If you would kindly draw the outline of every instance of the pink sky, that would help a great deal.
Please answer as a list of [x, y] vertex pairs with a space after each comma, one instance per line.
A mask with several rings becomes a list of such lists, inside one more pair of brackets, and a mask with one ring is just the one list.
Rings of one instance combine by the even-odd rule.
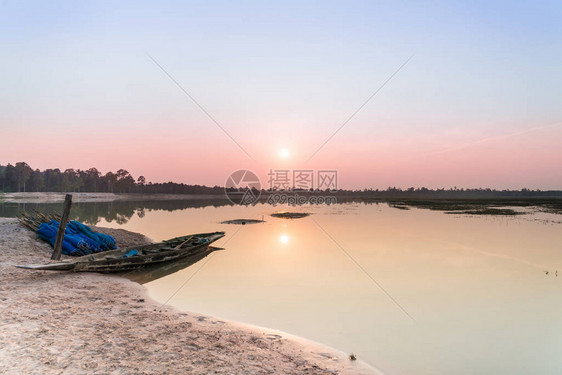
[[[164, 128], [122, 132], [109, 129], [99, 135], [87, 134], [82, 130], [62, 129], [55, 138], [50, 128], [31, 134], [24, 128], [10, 128], [0, 140], [3, 164], [24, 160], [34, 168], [86, 169], [95, 165], [103, 173], [123, 168], [132, 173], [135, 178], [141, 175], [154, 182], [176, 181], [194, 184], [223, 185], [229, 173], [238, 169], [250, 169], [260, 176], [263, 186], [267, 185], [267, 174], [270, 169], [338, 169], [340, 188], [385, 188], [389, 186], [438, 188], [443, 187], [482, 187], [518, 189], [525, 187], [533, 189], [560, 189], [562, 157], [562, 126], [554, 125], [515, 130], [510, 132], [462, 135], [457, 134], [413, 135], [388, 136], [374, 140], [358, 136], [352, 130], [338, 134], [308, 163], [306, 159], [322, 142], [306, 133], [293, 135], [282, 140], [264, 141], [258, 136], [252, 139], [242, 138], [238, 140], [256, 161], [252, 161], [229, 139], [213, 125], [204, 125], [199, 133], [168, 131]], [[279, 151], [284, 148], [291, 153], [285, 160], [279, 156]]]
[[[558, 62], [562, 60], [562, 28], [558, 3], [385, 2], [326, 2], [202, 3], [194, 6], [188, 2], [55, 2], [4, 2], [0, 16], [0, 165], [24, 161], [34, 168], [86, 169], [94, 166], [104, 173], [122, 168], [153, 182], [171, 181], [222, 186], [232, 170], [251, 169], [265, 182], [268, 169], [338, 169], [340, 188], [434, 187], [466, 187], [562, 189], [562, 106], [562, 79]], [[305, 160], [390, 77], [393, 77], [309, 163]], [[254, 157], [252, 162], [185, 93], [189, 93]], [[152, 56], [186, 91], [182, 91], [147, 55]], [[290, 150], [288, 159], [279, 159], [280, 149]], [[395, 76], [391, 75], [412, 55], [412, 59]]]

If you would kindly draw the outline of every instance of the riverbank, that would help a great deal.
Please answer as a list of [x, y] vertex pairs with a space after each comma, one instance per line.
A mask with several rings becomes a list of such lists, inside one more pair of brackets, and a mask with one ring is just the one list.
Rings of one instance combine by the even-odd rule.
[[[146, 290], [140, 285], [119, 276], [84, 273], [46, 272], [25, 270], [12, 267], [17, 264], [46, 263], [53, 249], [13, 219], [0, 219], [0, 373], [13, 374], [88, 374], [93, 373], [126, 374], [166, 374], [179, 373], [202, 374], [376, 374], [375, 370], [358, 361], [350, 361], [345, 354], [322, 346], [281, 333], [224, 321], [194, 313], [181, 312], [169, 307], [163, 309], [147, 297]], [[145, 243], [149, 240], [142, 235], [121, 230], [101, 229], [115, 236], [120, 246]]]
[[[396, 209], [407, 210], [411, 208], [426, 209], [443, 212], [447, 214], [465, 215], [506, 216], [524, 215], [533, 212], [544, 212], [558, 214], [562, 214], [562, 192], [558, 191], [551, 192], [537, 192], [528, 196], [515, 192], [511, 195], [504, 193], [481, 198], [466, 198], [461, 194], [439, 197], [424, 196], [419, 198], [409, 197], [400, 198], [401, 195], [407, 195], [407, 191], [394, 196], [388, 194], [375, 197], [368, 195], [347, 195], [343, 193], [334, 195], [335, 202], [342, 203], [360, 202], [364, 204], [374, 204], [385, 203]], [[200, 207], [211, 205], [227, 205], [231, 203], [225, 195], [197, 194], [168, 194], [154, 193], [150, 194], [136, 193], [72, 193], [74, 203], [102, 202], [152, 202], [152, 204], [167, 204], [173, 201]], [[64, 201], [66, 193], [52, 192], [26, 192], [24, 193], [0, 193], [0, 203], [36, 204], [45, 203], [60, 203]], [[267, 194], [263, 193], [259, 202], [268, 203]], [[305, 197], [315, 194], [301, 191], [296, 194]]]

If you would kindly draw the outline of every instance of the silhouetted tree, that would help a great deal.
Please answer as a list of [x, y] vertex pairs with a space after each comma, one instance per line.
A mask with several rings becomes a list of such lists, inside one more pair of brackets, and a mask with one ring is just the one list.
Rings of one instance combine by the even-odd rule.
[[103, 178], [103, 179], [107, 185], [107, 192], [113, 192], [116, 184], [117, 179], [117, 175], [111, 172], [108, 172]]
[[17, 187], [17, 174], [16, 169], [13, 165], [9, 164], [6, 166], [5, 173], [5, 191], [7, 191], [11, 192], [16, 191]]
[[27, 163], [23, 162], [18, 162], [15, 167], [17, 183], [17, 191], [19, 192], [23, 189], [25, 192], [25, 185], [29, 178], [31, 174], [32, 170]]
[[135, 181], [133, 177], [131, 176], [129, 172], [123, 169], [119, 169], [116, 174], [117, 178], [116, 184], [117, 192], [122, 193], [128, 193], [133, 191], [135, 186]]
[[28, 191], [33, 191], [38, 192], [43, 191], [43, 190], [45, 186], [45, 182], [43, 174], [39, 169], [35, 169], [37, 170], [32, 171], [29, 179], [28, 186]]
[[5, 190], [5, 173], [6, 167], [0, 165], [0, 185], [2, 189], [2, 192], [6, 191]]
[[54, 192], [63, 191], [61, 184], [62, 179], [62, 175], [60, 169], [48, 169], [43, 172], [44, 176], [45, 184], [45, 191]]
[[73, 169], [66, 169], [63, 174], [62, 179], [62, 190], [65, 191], [80, 191], [81, 182], [79, 179], [79, 174]]
[[91, 168], [86, 171], [85, 171], [83, 179], [85, 180], [83, 182], [84, 186], [84, 190], [90, 192], [97, 192], [98, 188], [98, 185], [100, 185], [100, 179], [101, 173], [95, 168]]

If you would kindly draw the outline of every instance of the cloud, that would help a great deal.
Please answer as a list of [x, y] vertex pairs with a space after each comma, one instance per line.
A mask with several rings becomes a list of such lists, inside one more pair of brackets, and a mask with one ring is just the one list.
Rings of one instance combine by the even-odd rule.
[[562, 123], [556, 123], [556, 124], [541, 126], [534, 127], [511, 133], [493, 136], [487, 137], [481, 139], [460, 144], [440, 150], [435, 151], [431, 151], [423, 153], [423, 155], [432, 155], [445, 153], [462, 150], [473, 146], [485, 143], [491, 142], [518, 137], [526, 134], [545, 129], [559, 127]]

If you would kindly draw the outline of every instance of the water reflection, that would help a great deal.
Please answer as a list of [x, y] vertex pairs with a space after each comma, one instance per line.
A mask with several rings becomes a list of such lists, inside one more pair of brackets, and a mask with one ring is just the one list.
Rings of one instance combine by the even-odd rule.
[[[73, 202], [71, 214], [71, 219], [80, 221], [89, 225], [95, 225], [101, 222], [113, 223], [124, 225], [134, 218], [143, 219], [149, 212], [158, 211], [170, 212], [195, 208], [200, 209], [211, 207], [216, 208], [233, 205], [226, 198], [200, 199], [158, 199], [157, 197], [150, 200], [119, 200], [111, 202]], [[222, 223], [245, 225], [264, 222], [264, 217], [269, 216], [277, 218], [292, 220], [306, 218], [311, 212], [296, 212], [296, 207], [283, 206], [284, 211], [279, 212], [280, 205], [272, 205], [262, 202], [254, 206], [266, 208], [258, 217], [228, 220]], [[15, 217], [24, 211], [38, 211], [47, 213], [62, 212], [62, 202], [54, 203], [28, 203], [4, 202], [0, 201], [0, 217]], [[544, 224], [555, 225], [562, 223], [559, 217], [560, 210], [549, 210], [539, 204], [534, 207], [529, 207], [530, 202], [525, 206], [517, 207], [518, 212], [526, 220], [538, 221]], [[340, 201], [329, 215], [347, 215], [356, 214], [348, 209], [356, 205], [365, 206], [388, 207], [398, 210], [403, 210], [403, 207], [390, 202], [368, 200], [340, 197]], [[485, 210], [478, 206], [480, 210], [466, 211], [455, 211], [458, 205], [451, 207], [451, 202], [440, 206], [430, 205], [422, 205], [418, 202], [407, 202], [414, 207], [424, 209], [442, 211], [446, 213], [454, 213], [458, 216], [465, 216], [474, 211], [478, 211], [478, 216], [493, 218], [507, 217], [489, 209]], [[553, 213], [547, 218], [539, 218], [532, 216], [534, 212]], [[506, 201], [504, 206], [496, 203], [494, 207], [512, 208], [513, 202]], [[297, 207], [310, 209], [314, 207], [319, 207], [323, 205], [305, 205]], [[488, 207], [483, 202], [483, 207]]]
[[[194, 208], [198, 208], [232, 206], [231, 202], [225, 199], [186, 199], [164, 200], [155, 199], [149, 200], [119, 200], [111, 202], [74, 202], [72, 206], [71, 219], [79, 221], [89, 225], [95, 225], [101, 222], [115, 223], [121, 225], [125, 224], [135, 217], [142, 219], [148, 212], [157, 211], [165, 211], [169, 212]], [[0, 217], [16, 217], [25, 211], [31, 212], [36, 211], [48, 213], [58, 213], [62, 211], [63, 203], [18, 203], [12, 202], [4, 203], [0, 202]], [[269, 214], [277, 208], [266, 203], [258, 203], [256, 206], [269, 208], [263, 214], [255, 218], [230, 220], [223, 223], [242, 224], [259, 223], [264, 222], [264, 216]], [[309, 213], [297, 213], [289, 212], [287, 217], [284, 212], [278, 217], [292, 219], [306, 217]], [[381, 202], [364, 201], [364, 205], [377, 205]], [[275, 217], [275, 213], [271, 216]]]
[[[400, 210], [385, 205], [366, 205], [357, 203], [326, 207], [307, 207], [314, 219], [374, 277], [417, 321], [412, 322], [361, 272], [314, 222], [311, 217], [295, 220], [271, 217], [262, 225], [239, 226], [240, 230], [225, 246], [227, 251], [216, 254], [188, 285], [169, 300], [169, 304], [185, 310], [278, 329], [316, 340], [356, 355], [390, 374], [446, 375], [498, 374], [523, 375], [529, 373], [559, 375], [562, 325], [557, 317], [562, 311], [560, 287], [555, 276], [555, 269], [562, 269], [562, 234], [559, 227], [544, 225], [533, 219], [554, 219], [554, 214], [536, 213], [527, 216], [453, 216], [427, 209]], [[265, 205], [246, 207], [236, 206], [169, 212], [149, 212], [142, 220], [132, 219], [124, 228], [149, 234], [152, 238], [167, 238], [186, 231], [227, 230], [233, 228], [219, 222], [224, 218], [242, 217], [257, 218], [280, 209]], [[197, 265], [145, 284], [151, 296], [162, 303], [195, 272]], [[547, 277], [543, 270], [552, 270]]]
[[207, 250], [197, 255], [161, 264], [157, 264], [149, 266], [129, 272], [120, 275], [138, 283], [143, 284], [151, 282], [174, 273], [191, 266], [208, 256], [215, 251], [225, 250], [221, 248], [210, 246]]
[[[376, 201], [327, 206], [307, 206], [306, 210], [315, 216], [294, 220], [270, 217], [270, 213], [291, 207], [274, 207], [264, 204], [248, 207], [188, 201], [77, 203], [76, 216], [89, 217], [100, 225], [143, 233], [156, 241], [184, 234], [225, 230], [228, 236], [218, 245], [227, 248], [191, 268], [148, 269], [134, 276], [146, 286], [151, 297], [182, 309], [282, 330], [324, 343], [358, 356], [389, 374], [446, 375], [499, 374], [520, 375], [533, 374], [556, 375], [562, 373], [562, 319], [562, 282], [555, 270], [562, 270], [562, 234], [559, 215], [549, 212], [530, 211], [527, 215], [490, 216], [457, 214], [450, 215], [424, 207], [402, 210]], [[416, 318], [415, 324], [408, 320], [315, 223], [313, 218]], [[240, 225], [235, 228], [220, 221], [236, 218], [260, 219], [265, 216], [268, 221], [260, 225]], [[198, 270], [203, 262], [206, 266], [171, 299], [171, 294]], [[0, 205], [0, 215], [6, 216], [7, 205]]]
[[[125, 224], [135, 216], [139, 218], [143, 218], [147, 212], [156, 211], [173, 211], [191, 208], [218, 207], [231, 205], [226, 199], [200, 199], [196, 200], [165, 200], [131, 201], [127, 200], [108, 202], [77, 202], [72, 204], [71, 219], [80, 221], [89, 225], [97, 225], [102, 219], [107, 222], [114, 222], [118, 224]], [[37, 211], [50, 213], [62, 211], [63, 203], [13, 203], [0, 203], [0, 217], [15, 217], [25, 211]]]

